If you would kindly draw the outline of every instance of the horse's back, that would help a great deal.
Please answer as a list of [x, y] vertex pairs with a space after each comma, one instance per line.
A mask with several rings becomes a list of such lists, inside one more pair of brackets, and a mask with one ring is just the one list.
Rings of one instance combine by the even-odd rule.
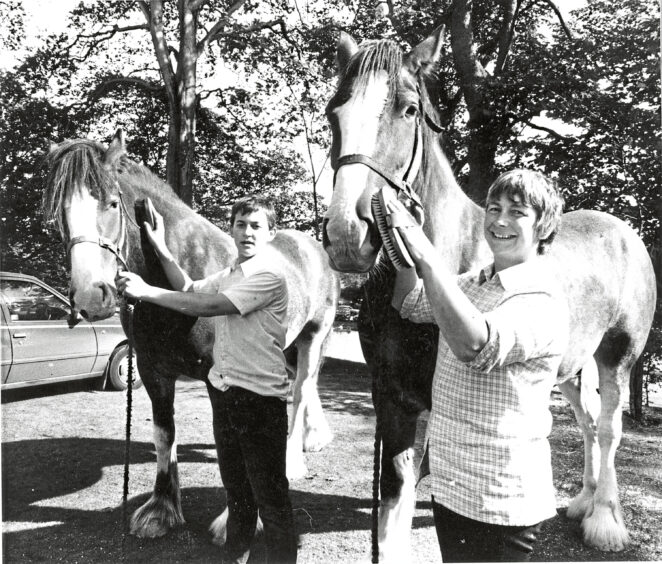
[[334, 314], [339, 294], [339, 281], [338, 276], [329, 265], [327, 256], [321, 244], [310, 236], [298, 231], [286, 229], [278, 232], [270, 248], [286, 277], [289, 297], [288, 304], [288, 345], [291, 336], [296, 337], [307, 324], [313, 330], [323, 323], [328, 316]]
[[[178, 259], [180, 265], [189, 275], [194, 280], [199, 280], [216, 273], [230, 266], [235, 261], [237, 254], [233, 238], [203, 217], [195, 213], [179, 213], [175, 210], [167, 213], [172, 216], [172, 227], [167, 230], [168, 238], [167, 243], [169, 248]], [[168, 228], [168, 219], [166, 215], [166, 227]]]
[[559, 233], [545, 259], [550, 262], [567, 299], [570, 319], [570, 331], [569, 348], [561, 368], [562, 378], [576, 373], [598, 348], [612, 347], [610, 357], [602, 360], [616, 364], [631, 357], [636, 358], [643, 348], [652, 322], [656, 296], [655, 277], [651, 260], [641, 239], [625, 222], [603, 212], [582, 210], [564, 214]]

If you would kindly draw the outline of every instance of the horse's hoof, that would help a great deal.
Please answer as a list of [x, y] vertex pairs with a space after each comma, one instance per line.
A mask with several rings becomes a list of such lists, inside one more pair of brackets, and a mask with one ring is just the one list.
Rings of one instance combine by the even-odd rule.
[[570, 519], [582, 521], [581, 520], [591, 515], [593, 510], [593, 500], [594, 490], [583, 489], [580, 493], [569, 502], [567, 509], [566, 516]]
[[161, 522], [156, 519], [151, 519], [138, 525], [132, 525], [131, 530], [131, 534], [141, 538], [156, 538], [165, 536], [169, 529]]
[[227, 535], [227, 525], [228, 509], [226, 508], [221, 515], [218, 516], [212, 523], [209, 528], [209, 530], [212, 536], [212, 543], [218, 546], [222, 546], [225, 544]]
[[305, 462], [303, 458], [303, 454], [299, 451], [298, 455], [290, 456], [287, 457], [286, 468], [286, 473], [288, 480], [295, 480], [300, 479], [306, 476], [308, 472]]
[[318, 428], [310, 429], [304, 433], [303, 444], [303, 450], [306, 452], [319, 452], [333, 440], [333, 434], [328, 427], [324, 428]]
[[130, 533], [141, 538], [155, 538], [165, 536], [170, 529], [185, 523], [180, 504], [178, 499], [174, 501], [169, 498], [153, 495], [146, 503], [135, 511], [132, 516], [130, 526]]
[[584, 519], [582, 523], [583, 535], [584, 543], [589, 546], [594, 547], [602, 551], [613, 552], [618, 552], [624, 550], [629, 542], [629, 535], [619, 510], [615, 511], [607, 507], [596, 507], [590, 516]]
[[[218, 516], [212, 523], [209, 528], [209, 530], [212, 536], [212, 543], [218, 546], [223, 546], [227, 539], [227, 529], [228, 509], [226, 508], [221, 515]], [[255, 537], [260, 537], [263, 533], [263, 524], [261, 518], [258, 516], [255, 533]]]

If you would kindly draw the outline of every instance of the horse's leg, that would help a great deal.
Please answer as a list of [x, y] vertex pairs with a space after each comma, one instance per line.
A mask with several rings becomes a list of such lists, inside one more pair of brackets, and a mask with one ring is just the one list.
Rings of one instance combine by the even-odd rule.
[[597, 487], [593, 496], [593, 504], [585, 516], [582, 523], [585, 543], [605, 551], [619, 551], [624, 549], [630, 539], [624, 522], [620, 505], [615, 467], [615, 454], [621, 438], [622, 430], [622, 402], [627, 389], [630, 363], [620, 363], [614, 367], [605, 365], [598, 356], [597, 361], [599, 373], [601, 410], [597, 428], [601, 458]]
[[325, 417], [319, 395], [318, 384], [325, 351], [330, 340], [335, 316], [335, 308], [328, 308], [324, 314], [323, 320], [312, 336], [306, 362], [301, 363], [301, 351], [299, 365], [303, 364], [307, 366], [308, 375], [302, 374], [305, 383], [302, 390], [303, 402], [305, 406], [303, 432], [303, 450], [307, 452], [318, 452], [333, 440], [333, 434]]
[[[227, 537], [227, 521], [229, 512], [227, 506], [226, 506], [225, 510], [213, 521], [209, 528], [209, 530], [212, 536], [212, 543], [218, 546], [222, 546], [225, 544]], [[261, 536], [263, 533], [263, 524], [259, 515], [258, 516], [255, 533], [255, 537]]]
[[382, 464], [380, 486], [381, 501], [379, 512], [379, 527], [378, 534], [380, 562], [405, 563], [411, 560], [411, 529], [416, 500], [416, 475], [414, 465], [414, 446], [418, 413], [406, 413], [397, 405], [382, 395], [379, 403], [380, 413], [379, 417], [382, 442]]
[[145, 504], [135, 511], [131, 519], [131, 533], [141, 537], [152, 538], [165, 535], [170, 528], [184, 523], [178, 475], [174, 415], [175, 380], [161, 379], [157, 381], [141, 367], [140, 371], [147, 391], [152, 402], [154, 444], [156, 448], [157, 458], [157, 474], [153, 492], [150, 498]]
[[321, 326], [310, 324], [304, 328], [296, 341], [297, 355], [296, 377], [293, 388], [293, 405], [289, 428], [287, 448], [287, 475], [289, 479], [297, 479], [306, 475], [307, 469], [303, 454], [303, 450], [319, 450], [331, 441], [333, 436], [322, 410], [317, 388], [319, 371], [321, 367], [324, 349], [328, 340], [333, 319]]
[[581, 491], [568, 505], [567, 514], [569, 518], [581, 520], [587, 513], [592, 505], [594, 492], [597, 486], [600, 463], [600, 451], [597, 438], [597, 422], [600, 411], [599, 397], [597, 390], [599, 384], [597, 366], [592, 358], [583, 368], [581, 376], [581, 387], [577, 377], [559, 384], [559, 388], [570, 403], [574, 411], [577, 421], [584, 436], [584, 463], [583, 486]]

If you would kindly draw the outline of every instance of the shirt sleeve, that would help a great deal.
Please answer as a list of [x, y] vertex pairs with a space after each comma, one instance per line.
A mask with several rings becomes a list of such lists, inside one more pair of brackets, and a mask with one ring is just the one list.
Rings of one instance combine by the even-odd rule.
[[479, 354], [471, 361], [467, 363], [470, 367], [481, 372], [489, 372], [495, 368], [516, 363], [521, 363], [537, 358], [563, 354], [567, 345], [568, 327], [566, 307], [564, 303], [548, 294], [541, 292], [516, 294], [508, 298], [493, 310], [485, 314], [489, 332], [488, 341]]
[[254, 311], [265, 309], [277, 300], [286, 297], [286, 287], [284, 277], [272, 272], [264, 271], [256, 273], [225, 289], [221, 293], [225, 295], [234, 305], [239, 311], [242, 316]]
[[205, 278], [194, 281], [190, 287], [190, 291], [198, 293], [202, 293], [217, 294], [219, 288], [221, 279], [226, 275], [226, 271], [220, 271], [222, 272], [217, 272]]
[[433, 313], [424, 288], [423, 281], [419, 279], [414, 287], [407, 295], [404, 300], [400, 311], [400, 315], [403, 319], [407, 319], [415, 323], [435, 323]]

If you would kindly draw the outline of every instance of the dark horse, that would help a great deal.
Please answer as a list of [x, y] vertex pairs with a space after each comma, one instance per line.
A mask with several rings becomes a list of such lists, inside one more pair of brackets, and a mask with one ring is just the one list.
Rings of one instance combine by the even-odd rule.
[[[425, 231], [450, 269], [459, 273], [485, 265], [492, 259], [482, 236], [483, 211], [461, 191], [437, 140], [434, 116], [425, 86], [426, 72], [439, 61], [443, 35], [439, 29], [404, 57], [396, 44], [388, 41], [366, 42], [359, 48], [349, 36], [342, 33], [337, 54], [340, 71], [338, 88], [326, 109], [333, 135], [331, 158], [336, 173], [332, 201], [325, 218], [324, 245], [335, 269], [356, 273], [372, 270], [360, 316], [360, 335], [364, 354], [373, 376], [373, 394], [379, 431], [383, 440], [379, 537], [381, 556], [390, 561], [405, 562], [409, 551], [409, 534], [415, 498], [415, 475], [412, 456], [417, 416], [431, 405], [431, 381], [436, 351], [435, 329], [404, 322], [390, 305], [393, 278], [391, 266], [379, 259], [381, 244], [371, 209], [371, 197], [387, 183], [405, 192], [410, 186], [426, 212]], [[586, 456], [583, 489], [568, 507], [568, 516], [583, 519], [584, 542], [604, 550], [622, 550], [628, 538], [619, 504], [614, 458], [621, 434], [621, 405], [628, 388], [630, 370], [644, 347], [651, 326], [655, 300], [655, 280], [651, 262], [642, 242], [628, 225], [607, 214], [590, 211], [576, 211], [563, 215], [561, 231], [544, 260], [551, 263], [565, 292], [571, 314], [570, 343], [558, 375], [558, 385], [571, 403], [584, 433]]]
[[[231, 238], [185, 205], [168, 186], [146, 168], [127, 158], [122, 134], [118, 132], [107, 149], [89, 140], [66, 141], [52, 149], [48, 156], [49, 174], [43, 200], [45, 218], [55, 221], [69, 247], [71, 280], [70, 295], [73, 309], [89, 319], [103, 319], [113, 314], [118, 303], [114, 280], [120, 262], [152, 284], [168, 288], [168, 282], [153, 251], [138, 227], [145, 219], [140, 203], [148, 197], [164, 219], [167, 244], [178, 262], [193, 279], [199, 279], [229, 266], [237, 254]], [[171, 527], [183, 523], [177, 465], [174, 411], [175, 381], [180, 374], [204, 380], [212, 364], [213, 327], [210, 318], [192, 318], [146, 303], [135, 305], [132, 328], [128, 327], [129, 320], [126, 305], [121, 302], [124, 330], [133, 332], [139, 372], [152, 403], [154, 434], [157, 457], [157, 476], [151, 498], [132, 515], [131, 532], [144, 537], [162, 536]], [[287, 456], [288, 477], [294, 478], [306, 473], [302, 450], [318, 450], [330, 441], [332, 436], [323, 414], [317, 390], [317, 380], [324, 349], [333, 325], [339, 292], [338, 276], [328, 267], [328, 259], [320, 244], [301, 232], [285, 230], [279, 232], [271, 246], [286, 274], [289, 292], [286, 358], [296, 369]], [[219, 540], [225, 531], [217, 525], [213, 532]]]

